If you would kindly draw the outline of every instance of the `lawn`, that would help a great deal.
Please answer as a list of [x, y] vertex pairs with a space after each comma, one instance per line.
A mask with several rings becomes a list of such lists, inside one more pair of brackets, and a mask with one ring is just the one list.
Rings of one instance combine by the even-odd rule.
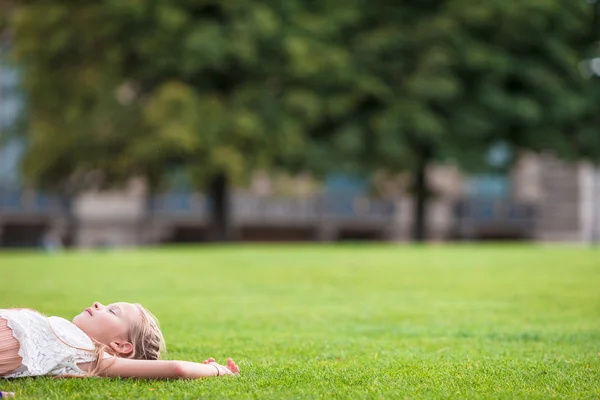
[[237, 398], [600, 398], [600, 250], [519, 246], [437, 246], [426, 248], [399, 246], [297, 246], [243, 246], [153, 249], [140, 251], [84, 252], [61, 255], [0, 252], [0, 307], [24, 306], [69, 318], [96, 300], [106, 303], [117, 301], [141, 302], [159, 316], [169, 347], [168, 358], [201, 361], [210, 356], [222, 361], [231, 356], [242, 367], [241, 377], [184, 381], [144, 381], [109, 379], [50, 379], [0, 380], [0, 389], [17, 393], [18, 398]]

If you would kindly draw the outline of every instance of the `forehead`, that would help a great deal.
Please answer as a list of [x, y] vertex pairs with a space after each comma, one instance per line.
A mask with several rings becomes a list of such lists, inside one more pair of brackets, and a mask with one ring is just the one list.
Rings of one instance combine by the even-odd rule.
[[109, 306], [114, 306], [119, 308], [123, 314], [123, 316], [131, 321], [134, 321], [140, 318], [140, 312], [138, 308], [138, 307], [133, 304], [125, 302], [117, 302], [119, 303], [114, 303]]

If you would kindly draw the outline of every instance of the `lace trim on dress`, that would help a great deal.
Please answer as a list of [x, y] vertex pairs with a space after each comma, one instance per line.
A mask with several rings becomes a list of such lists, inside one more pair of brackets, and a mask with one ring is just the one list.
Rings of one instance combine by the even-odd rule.
[[22, 359], [22, 366], [4, 377], [18, 377], [48, 375], [84, 375], [87, 373], [80, 369], [77, 364], [95, 361], [95, 357], [93, 353], [94, 346], [92, 340], [82, 331], [70, 322], [60, 317], [46, 317], [36, 312], [27, 310], [0, 310], [0, 316], [7, 320], [7, 325], [12, 331], [13, 336], [20, 342], [19, 355]]

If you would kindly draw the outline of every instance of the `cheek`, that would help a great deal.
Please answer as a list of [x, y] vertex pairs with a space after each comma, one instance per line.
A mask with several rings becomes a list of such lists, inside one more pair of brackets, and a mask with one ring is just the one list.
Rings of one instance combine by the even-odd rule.
[[95, 329], [98, 334], [102, 336], [107, 340], [113, 340], [117, 337], [121, 336], [125, 331], [123, 324], [118, 320], [110, 316], [103, 316], [102, 319], [98, 318], [95, 322]]

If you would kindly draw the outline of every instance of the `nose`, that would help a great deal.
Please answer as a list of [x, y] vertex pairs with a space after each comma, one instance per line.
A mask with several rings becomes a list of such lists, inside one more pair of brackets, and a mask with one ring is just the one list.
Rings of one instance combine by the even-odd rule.
[[103, 307], [104, 307], [101, 303], [97, 302], [94, 302], [93, 304], [93, 308], [97, 310], [99, 310]]

